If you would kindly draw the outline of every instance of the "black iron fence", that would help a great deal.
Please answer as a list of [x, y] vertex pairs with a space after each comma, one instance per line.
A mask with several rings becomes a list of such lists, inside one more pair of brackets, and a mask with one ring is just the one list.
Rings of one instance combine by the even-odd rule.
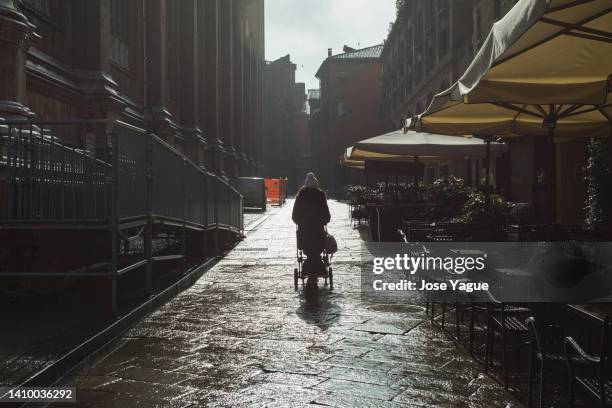
[[[198, 166], [156, 136], [121, 121], [86, 121], [50, 121], [46, 122], [16, 121], [0, 122], [0, 229], [13, 230], [45, 228], [67, 229], [71, 228], [109, 230], [112, 241], [106, 273], [80, 273], [60, 271], [55, 273], [24, 270], [14, 271], [0, 268], [0, 277], [105, 276], [112, 280], [112, 303], [115, 308], [117, 277], [146, 265], [147, 291], [151, 291], [151, 276], [153, 261], [186, 258], [186, 230], [197, 231], [226, 230], [241, 235], [243, 230], [242, 196], [226, 181]], [[180, 253], [155, 257], [153, 241], [157, 225], [171, 225], [180, 231], [175, 236], [182, 237], [183, 244]], [[130, 244], [139, 240], [143, 242], [144, 249], [141, 259], [130, 258], [128, 264], [121, 258], [121, 248], [129, 248]]]
[[5, 222], [17, 222], [40, 221], [50, 222], [63, 221], [100, 221], [109, 219], [111, 208], [111, 187], [110, 182], [113, 169], [110, 163], [94, 157], [93, 153], [77, 147], [60, 143], [48, 128], [28, 122], [0, 122], [0, 184], [2, 193], [2, 201], [0, 205], [0, 221]]

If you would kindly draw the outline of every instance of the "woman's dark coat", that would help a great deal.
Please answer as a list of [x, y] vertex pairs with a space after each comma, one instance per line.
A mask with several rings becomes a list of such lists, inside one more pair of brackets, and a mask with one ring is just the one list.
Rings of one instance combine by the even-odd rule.
[[325, 193], [319, 189], [309, 188], [301, 188], [297, 195], [293, 208], [292, 219], [298, 226], [298, 248], [303, 249], [306, 254], [320, 254], [324, 248], [324, 227], [330, 220], [330, 214]]

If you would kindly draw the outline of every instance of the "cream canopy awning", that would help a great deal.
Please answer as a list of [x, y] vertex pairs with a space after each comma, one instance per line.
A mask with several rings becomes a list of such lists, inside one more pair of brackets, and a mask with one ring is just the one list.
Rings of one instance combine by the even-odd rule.
[[608, 101], [603, 107], [581, 106], [576, 108], [572, 105], [556, 105], [552, 106], [553, 121], [548, 122], [547, 118], [551, 111], [551, 107], [542, 107], [537, 105], [501, 103], [497, 104], [491, 103], [466, 104], [447, 101], [445, 105], [439, 106], [435, 99], [432, 104], [423, 114], [408, 120], [405, 128], [420, 131], [425, 131], [448, 135], [462, 135], [466, 134], [507, 136], [522, 135], [547, 136], [553, 128], [555, 137], [607, 137], [611, 130], [610, 121], [607, 117], [612, 117], [612, 96]]
[[520, 0], [507, 15], [494, 25], [484, 44], [466, 72], [451, 90], [450, 98], [471, 103], [508, 101], [537, 104], [569, 104], [600, 105], [606, 102], [612, 69], [612, 2], [608, 0]]
[[583, 137], [609, 136], [612, 113], [612, 99], [610, 95], [612, 68], [612, 2], [608, 0], [520, 0], [506, 16], [494, 25], [483, 46], [461, 79], [449, 89], [435, 96], [427, 110], [407, 123], [407, 127], [417, 130], [454, 135], [469, 134], [487, 134], [504, 135], [513, 134], [548, 135], [554, 132], [554, 136]]
[[[410, 131], [405, 134], [402, 130], [396, 131], [358, 142], [346, 151], [347, 159], [363, 161], [367, 160], [384, 161], [422, 161], [471, 158], [476, 159], [484, 158], [488, 152], [486, 142], [480, 139], [466, 137], [460, 138], [456, 137]], [[499, 143], [491, 143], [490, 147], [492, 155], [501, 155], [503, 146]]]
[[361, 160], [355, 160], [349, 159], [350, 154], [350, 150], [352, 150], [352, 148], [348, 148], [346, 152], [341, 156], [340, 157], [340, 164], [346, 167], [360, 170], [364, 170], [365, 168], [365, 161]]

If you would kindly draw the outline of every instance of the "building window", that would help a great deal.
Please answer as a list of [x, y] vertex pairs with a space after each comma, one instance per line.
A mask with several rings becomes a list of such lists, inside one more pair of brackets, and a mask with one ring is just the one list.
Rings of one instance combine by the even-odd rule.
[[350, 108], [348, 104], [344, 102], [338, 102], [337, 107], [337, 111], [338, 117], [345, 117], [349, 116], [350, 112]]
[[303, 151], [302, 155], [304, 158], [308, 158], [311, 157], [312, 151], [310, 137], [309, 139], [308, 137], [303, 140]]
[[415, 73], [415, 82], [419, 85], [423, 77], [423, 59], [420, 50], [416, 50]]
[[425, 61], [426, 67], [424, 71], [429, 72], [433, 69], [435, 62], [434, 40], [433, 37], [428, 36], [427, 40], [426, 51], [426, 63]]
[[280, 130], [280, 152], [282, 158], [287, 157], [288, 151], [288, 115], [284, 112], [281, 117]]
[[128, 6], [129, 2], [122, 0], [111, 0], [111, 60], [117, 64], [125, 68], [129, 68], [128, 35]]
[[449, 50], [449, 6], [448, 0], [438, 0], [437, 7], [437, 11], [438, 15], [437, 17], [439, 30], [438, 37], [438, 58], [441, 59], [446, 56]]
[[482, 14], [480, 9], [476, 9], [475, 14], [475, 36], [476, 36], [474, 44], [475, 44], [475, 49], [480, 49], [482, 44], [483, 39]]

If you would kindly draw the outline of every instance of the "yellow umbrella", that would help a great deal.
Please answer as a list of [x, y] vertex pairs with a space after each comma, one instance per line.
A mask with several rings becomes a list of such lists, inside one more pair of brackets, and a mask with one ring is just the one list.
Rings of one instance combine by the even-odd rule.
[[[482, 158], [486, 156], [487, 146], [482, 140], [469, 137], [460, 138], [444, 135], [410, 131], [406, 132], [399, 130], [357, 142], [351, 150], [348, 157], [361, 160], [413, 161], [417, 157], [419, 161], [426, 160], [432, 160], [464, 158]], [[499, 143], [493, 143], [490, 147], [493, 153], [501, 155], [503, 145]]]
[[463, 100], [467, 103], [496, 102], [504, 103], [508, 102], [547, 105], [572, 104], [591, 105], [602, 105], [606, 103], [612, 66], [612, 2], [605, 0], [520, 0], [505, 17], [494, 25], [483, 46], [467, 70], [452, 91], [451, 99]]
[[610, 95], [612, 70], [612, 1], [606, 0], [520, 0], [506, 16], [494, 25], [483, 46], [459, 81], [449, 89], [436, 95], [426, 111], [407, 123], [407, 127], [426, 132], [457, 135], [468, 134], [500, 135], [517, 134], [587, 137], [609, 136], [611, 128], [612, 99]]
[[457, 102], [447, 99], [441, 104], [443, 97], [441, 93], [423, 114], [408, 120], [406, 124], [406, 130], [411, 129], [449, 135], [455, 135], [460, 136], [466, 134], [508, 136], [519, 134], [524, 135], [566, 137], [607, 137], [611, 132], [610, 118], [612, 118], [612, 96], [609, 95], [605, 104], [599, 106], [562, 104], [558, 105], [541, 106], [536, 104], [508, 103], [482, 103], [472, 104]]
[[608, 137], [611, 131], [612, 99], [610, 95], [612, 70], [612, 2], [608, 0], [520, 0], [504, 18], [495, 24], [483, 46], [461, 79], [449, 89], [437, 95], [424, 113], [407, 121], [406, 129], [455, 135], [465, 134], [494, 135], [526, 134], [547, 136], [550, 148], [546, 164], [550, 181], [549, 190], [551, 217], [554, 213], [553, 198], [553, 137]]
[[[340, 164], [346, 167], [360, 170], [364, 170], [365, 168], [365, 161], [361, 160], [349, 159], [350, 153], [344, 153], [340, 158]], [[350, 147], [347, 151], [351, 149]]]

